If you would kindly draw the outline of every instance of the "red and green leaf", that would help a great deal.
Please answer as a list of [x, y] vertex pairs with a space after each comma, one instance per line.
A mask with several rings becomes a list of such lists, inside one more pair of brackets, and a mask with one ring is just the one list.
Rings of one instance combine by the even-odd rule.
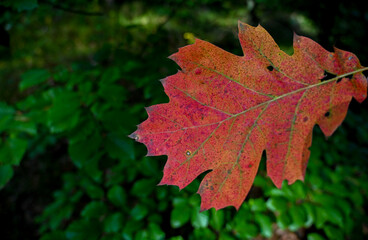
[[130, 137], [146, 145], [148, 149], [148, 156], [167, 155], [168, 159], [164, 169], [164, 174], [160, 184], [178, 185], [181, 190], [202, 173], [209, 170], [202, 181], [198, 191], [202, 198], [201, 211], [212, 207], [219, 209], [231, 205], [239, 208], [252, 186], [263, 151], [267, 151], [267, 173], [278, 188], [285, 179], [290, 184], [299, 179], [303, 181], [309, 157], [313, 126], [318, 124], [326, 136], [330, 136], [345, 118], [352, 96], [361, 103], [367, 96], [367, 80], [361, 72], [368, 69], [362, 67], [354, 54], [337, 49], [333, 52], [328, 52], [315, 42], [308, 38], [294, 35], [294, 52], [291, 56], [280, 50], [275, 42], [262, 26], [255, 27], [239, 22], [239, 37], [244, 56], [237, 56], [223, 50], [205, 41], [197, 40], [194, 44], [181, 48], [171, 58], [183, 69], [176, 74], [161, 81], [170, 100], [168, 103], [151, 106], [147, 110], [149, 116]]

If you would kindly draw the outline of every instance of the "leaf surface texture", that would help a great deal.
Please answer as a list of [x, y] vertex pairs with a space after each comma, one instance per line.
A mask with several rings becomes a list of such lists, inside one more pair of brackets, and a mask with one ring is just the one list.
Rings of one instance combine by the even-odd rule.
[[198, 40], [193, 44], [182, 48], [170, 57], [181, 67], [181, 71], [161, 81], [170, 99], [169, 103], [159, 104], [147, 108], [149, 118], [138, 126], [138, 130], [129, 136], [147, 146], [149, 156], [168, 155], [168, 160], [164, 168], [164, 174], [160, 184], [178, 185], [181, 190], [204, 172], [210, 170], [201, 182], [198, 192], [202, 198], [201, 211], [213, 207], [217, 209], [232, 205], [238, 209], [247, 195], [253, 183], [263, 151], [267, 153], [267, 173], [278, 188], [285, 179], [290, 184], [298, 180], [303, 180], [309, 158], [313, 127], [318, 124], [326, 136], [330, 136], [345, 118], [349, 104], [353, 97], [361, 103], [367, 96], [367, 80], [361, 72], [367, 69], [362, 67], [354, 54], [334, 48], [334, 52], [328, 52], [310, 38], [294, 35], [294, 52], [291, 56], [282, 51], [262, 26], [255, 27], [239, 22], [239, 38], [244, 55], [237, 56], [223, 50], [205, 41]]

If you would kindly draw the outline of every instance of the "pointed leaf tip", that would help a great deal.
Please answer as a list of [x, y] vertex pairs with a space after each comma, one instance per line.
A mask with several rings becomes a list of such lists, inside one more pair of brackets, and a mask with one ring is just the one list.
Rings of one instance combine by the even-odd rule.
[[139, 139], [139, 137], [136, 133], [136, 132], [131, 133], [133, 134], [128, 135], [128, 137], [135, 140], [136, 141], [140, 140]]

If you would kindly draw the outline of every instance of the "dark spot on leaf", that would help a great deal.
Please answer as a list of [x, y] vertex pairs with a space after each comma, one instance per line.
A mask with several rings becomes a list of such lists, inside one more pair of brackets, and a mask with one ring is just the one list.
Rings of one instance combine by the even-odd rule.
[[228, 170], [227, 173], [230, 174], [231, 174], [231, 170]]
[[326, 71], [324, 71], [324, 76], [321, 80], [321, 82], [326, 81], [330, 79], [335, 78], [337, 75], [330, 73]]
[[248, 168], [251, 168], [252, 166], [252, 164], [250, 164], [249, 163]]
[[210, 186], [210, 190], [213, 191], [214, 189], [214, 187], [212, 186]]
[[187, 149], [186, 154], [187, 156], [191, 156], [191, 152], [188, 150]]
[[331, 116], [330, 115], [330, 112], [328, 112], [330, 111], [326, 112], [324, 116], [327, 117]]
[[201, 74], [202, 70], [201, 69], [197, 69], [195, 72], [196, 76], [197, 75]]
[[303, 122], [307, 122], [309, 118], [308, 117], [304, 117], [303, 120]]
[[274, 69], [273, 66], [271, 66], [271, 65], [266, 68], [270, 71], [272, 71]]

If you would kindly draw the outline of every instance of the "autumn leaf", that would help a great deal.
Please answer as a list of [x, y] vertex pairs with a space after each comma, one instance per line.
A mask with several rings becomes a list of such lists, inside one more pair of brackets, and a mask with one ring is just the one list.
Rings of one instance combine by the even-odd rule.
[[264, 150], [267, 157], [267, 174], [279, 189], [284, 179], [290, 183], [304, 179], [307, 163], [309, 158], [313, 126], [318, 124], [326, 136], [330, 136], [345, 118], [352, 97], [361, 102], [366, 98], [367, 88], [367, 80], [361, 72], [368, 69], [363, 68], [354, 54], [335, 48], [334, 52], [328, 52], [315, 42], [305, 37], [294, 35], [294, 52], [291, 56], [282, 51], [262, 26], [255, 27], [239, 22], [239, 37], [244, 56], [236, 56], [202, 40], [196, 40], [194, 44], [179, 49], [179, 52], [170, 57], [183, 69], [161, 81], [170, 99], [169, 103], [159, 104], [147, 108], [149, 118], [138, 126], [138, 130], [129, 136], [148, 146], [148, 156], [167, 155], [168, 160], [164, 168], [164, 174], [160, 184], [178, 185], [181, 190], [203, 172], [210, 170], [201, 182], [198, 192], [202, 198], [201, 211], [212, 207], [219, 209], [231, 205], [239, 208], [251, 188]]

